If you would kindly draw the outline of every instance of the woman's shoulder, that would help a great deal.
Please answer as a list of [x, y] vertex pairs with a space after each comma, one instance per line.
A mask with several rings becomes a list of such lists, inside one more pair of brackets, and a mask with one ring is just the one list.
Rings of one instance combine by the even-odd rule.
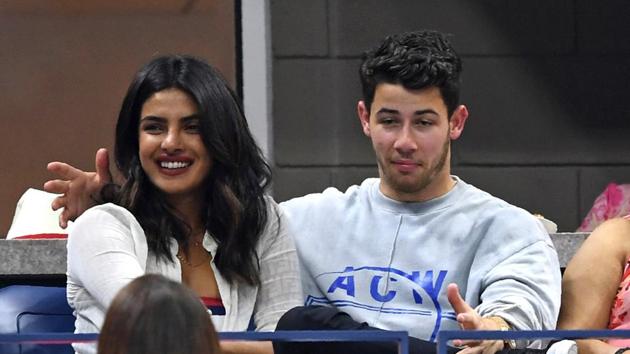
[[280, 208], [278, 203], [275, 201], [273, 197], [269, 195], [265, 195], [264, 198], [266, 208], [268, 213], [275, 212], [280, 212]]
[[75, 226], [81, 223], [90, 222], [107, 221], [128, 224], [131, 220], [135, 221], [136, 220], [132, 213], [126, 209], [113, 203], [108, 203], [95, 206], [87, 210], [80, 216], [76, 219]]
[[596, 238], [605, 239], [609, 242], [615, 243], [617, 248], [621, 245], [627, 245], [630, 250], [630, 220], [627, 216], [623, 218], [615, 218], [607, 220], [594, 229], [589, 238]]
[[124, 208], [115, 204], [107, 203], [90, 208], [80, 216], [76, 220], [69, 233], [70, 236], [74, 235], [87, 233], [91, 234], [95, 234], [103, 232], [118, 231], [119, 234], [126, 234], [130, 233], [134, 235], [138, 234], [139, 236], [143, 236], [142, 228], [137, 220], [131, 212]]
[[267, 215], [267, 219], [260, 236], [260, 242], [263, 246], [275, 240], [279, 237], [281, 238], [286, 237], [287, 218], [277, 202], [270, 196], [265, 196], [265, 200]]
[[277, 228], [281, 218], [284, 218], [282, 209], [281, 209], [276, 201], [270, 195], [265, 195], [264, 199], [267, 216], [266, 224], [264, 228], [263, 233], [270, 228]]
[[[596, 227], [583, 243], [573, 259], [586, 260], [590, 262], [594, 259], [598, 262], [612, 262], [616, 268], [627, 262], [630, 257], [630, 220], [622, 218], [616, 218], [608, 220]], [[567, 271], [574, 261], [572, 259], [571, 263], [567, 266]]]
[[136, 219], [128, 210], [113, 204], [103, 204], [89, 209], [78, 218], [69, 232], [67, 247], [69, 257], [90, 259], [95, 254], [101, 254], [106, 250], [116, 249], [120, 250], [125, 249], [136, 254], [145, 260], [148, 252], [146, 237], [142, 228]]

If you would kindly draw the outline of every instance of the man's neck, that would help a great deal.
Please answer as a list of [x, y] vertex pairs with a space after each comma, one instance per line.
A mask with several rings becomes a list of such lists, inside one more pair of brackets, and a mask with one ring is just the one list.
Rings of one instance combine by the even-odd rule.
[[456, 184], [456, 180], [449, 175], [442, 181], [437, 181], [419, 191], [411, 192], [398, 191], [388, 187], [383, 183], [383, 179], [381, 178], [379, 189], [388, 198], [401, 202], [422, 202], [434, 199], [443, 196], [453, 189]]

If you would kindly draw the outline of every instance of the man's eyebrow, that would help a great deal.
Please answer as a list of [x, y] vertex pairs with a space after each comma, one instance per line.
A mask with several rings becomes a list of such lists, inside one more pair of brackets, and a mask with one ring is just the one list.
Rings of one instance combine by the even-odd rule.
[[386, 108], [382, 108], [377, 111], [377, 114], [383, 113], [398, 114], [399, 112], [398, 110]]
[[434, 110], [430, 108], [426, 109], [420, 110], [414, 112], [414, 115], [434, 114], [437, 115], [438, 113]]
[[[414, 112], [414, 115], [435, 114], [436, 116], [438, 113], [434, 110], [430, 108], [426, 109], [418, 110]], [[394, 109], [386, 108], [381, 108], [377, 113], [377, 114], [381, 113], [398, 114], [399, 114], [399, 111]]]

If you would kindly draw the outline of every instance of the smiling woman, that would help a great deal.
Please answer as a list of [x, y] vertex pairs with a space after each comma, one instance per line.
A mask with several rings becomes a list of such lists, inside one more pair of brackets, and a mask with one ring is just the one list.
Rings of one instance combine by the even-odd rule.
[[[183, 56], [166, 56], [153, 59], [137, 73], [123, 102], [116, 128], [115, 162], [124, 180], [121, 186], [111, 184], [102, 189], [101, 198], [109, 203], [91, 208], [76, 220], [68, 240], [68, 302], [75, 309], [77, 333], [98, 332], [103, 324], [104, 314], [116, 293], [132, 280], [146, 273], [158, 273], [185, 284], [201, 298], [211, 312], [214, 325], [220, 331], [245, 331], [252, 318], [257, 330], [274, 330], [279, 317], [290, 308], [300, 304], [301, 292], [295, 249], [283, 215], [273, 200], [265, 195], [265, 187], [270, 183], [270, 171], [251, 135], [237, 98], [216, 70], [199, 59]], [[273, 352], [270, 343], [221, 343], [225, 352], [257, 353]], [[78, 353], [93, 353], [95, 349], [92, 345], [79, 344], [74, 347]]]
[[151, 182], [159, 189], [163, 191], [173, 205], [178, 203], [177, 199], [186, 198], [200, 198], [204, 181], [210, 172], [212, 162], [200, 135], [198, 111], [195, 103], [190, 96], [180, 89], [172, 88], [157, 92], [145, 102], [142, 108], [139, 130], [139, 155], [142, 168]]

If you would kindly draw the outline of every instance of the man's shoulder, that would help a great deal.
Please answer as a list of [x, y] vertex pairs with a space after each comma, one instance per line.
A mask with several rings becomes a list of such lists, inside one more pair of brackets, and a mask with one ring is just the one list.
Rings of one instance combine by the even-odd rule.
[[331, 208], [336, 206], [351, 205], [355, 200], [363, 195], [367, 195], [372, 187], [379, 182], [379, 178], [367, 178], [359, 185], [351, 185], [344, 192], [335, 187], [327, 187], [324, 191], [317, 193], [311, 193], [304, 196], [292, 198], [279, 204], [282, 209], [289, 213], [294, 210], [305, 209]]
[[514, 212], [519, 213], [523, 212], [527, 213], [525, 210], [473, 185], [465, 182], [458, 178], [458, 183], [463, 184], [461, 200], [463, 204], [469, 203], [491, 215], [496, 212], [498, 213], [505, 212]]
[[532, 227], [539, 228], [539, 223], [533, 215], [528, 211], [518, 206], [512, 204], [472, 185], [464, 182], [460, 180], [465, 186], [462, 198], [462, 206], [473, 212], [480, 223], [491, 223], [498, 226], [504, 225], [506, 227]]

